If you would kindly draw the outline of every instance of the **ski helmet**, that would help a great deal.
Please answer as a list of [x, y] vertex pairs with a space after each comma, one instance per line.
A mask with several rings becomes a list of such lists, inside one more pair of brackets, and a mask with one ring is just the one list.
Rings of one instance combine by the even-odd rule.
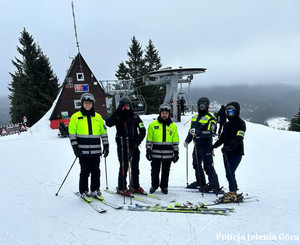
[[210, 104], [210, 102], [208, 98], [206, 97], [202, 97], [200, 98], [199, 98], [197, 102], [198, 110], [202, 109], [203, 110], [207, 110]]
[[171, 108], [170, 105], [166, 104], [162, 104], [159, 108], [159, 113], [162, 111], [166, 111], [170, 113], [171, 112]]
[[86, 93], [82, 94], [82, 95], [80, 99], [81, 100], [81, 104], [83, 104], [84, 101], [90, 101], [94, 104], [95, 104], [95, 100], [94, 96], [90, 93]]

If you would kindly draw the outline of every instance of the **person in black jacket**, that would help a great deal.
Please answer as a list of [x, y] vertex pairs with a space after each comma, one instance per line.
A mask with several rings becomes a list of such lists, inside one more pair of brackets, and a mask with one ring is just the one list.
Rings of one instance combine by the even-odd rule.
[[[196, 181], [188, 185], [187, 188], [198, 188], [202, 192], [213, 192], [218, 193], [221, 191], [219, 185], [218, 176], [214, 168], [213, 163], [213, 158], [212, 151], [209, 149], [212, 145], [212, 138], [215, 133], [216, 127], [216, 117], [208, 110], [210, 103], [209, 99], [205, 97], [200, 97], [197, 102], [198, 109], [198, 113], [192, 117], [190, 129], [184, 143], [185, 148], [188, 144], [193, 141], [194, 145], [193, 158], [193, 166], [195, 173]], [[206, 185], [206, 180], [204, 172], [207, 174], [209, 183]]]
[[[118, 108], [114, 112], [111, 116], [107, 118], [106, 123], [107, 126], [110, 127], [116, 126], [116, 138], [118, 157], [120, 164], [118, 180], [118, 186], [117, 193], [124, 195], [130, 195], [130, 192], [145, 193], [144, 189], [140, 187], [139, 178], [139, 167], [140, 155], [139, 146], [143, 140], [146, 134], [146, 130], [144, 126], [143, 122], [138, 115], [134, 115], [134, 113], [131, 100], [127, 97], [123, 96], [119, 102]], [[131, 166], [131, 182], [130, 184], [131, 190], [126, 189], [127, 184], [126, 180], [129, 163], [130, 160]]]
[[240, 106], [238, 102], [231, 102], [226, 105], [225, 110], [226, 115], [229, 121], [224, 124], [223, 132], [222, 132], [220, 137], [211, 148], [211, 150], [220, 146], [223, 144], [223, 148], [222, 148], [224, 164], [225, 165], [226, 177], [229, 183], [229, 192], [225, 194], [222, 198], [224, 202], [232, 202], [237, 201], [237, 196], [236, 192], [238, 188], [237, 182], [235, 176], [235, 172], [244, 154], [244, 146], [243, 141], [246, 129], [246, 125], [244, 121], [240, 117]]
[[226, 105], [222, 105], [220, 109], [217, 114], [217, 122], [219, 123], [218, 136], [220, 137], [224, 123], [226, 122], [225, 106]]

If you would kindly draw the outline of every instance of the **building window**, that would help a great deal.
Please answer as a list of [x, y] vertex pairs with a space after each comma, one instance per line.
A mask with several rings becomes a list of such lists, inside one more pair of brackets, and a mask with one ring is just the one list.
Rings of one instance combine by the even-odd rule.
[[75, 109], [80, 109], [81, 107], [81, 100], [74, 100], [74, 105]]
[[67, 77], [66, 79], [66, 83], [65, 87], [68, 88], [74, 88], [73, 78], [71, 77]]
[[77, 81], [84, 81], [84, 73], [76, 73]]
[[68, 111], [61, 111], [61, 117], [62, 119], [69, 118], [69, 116]]

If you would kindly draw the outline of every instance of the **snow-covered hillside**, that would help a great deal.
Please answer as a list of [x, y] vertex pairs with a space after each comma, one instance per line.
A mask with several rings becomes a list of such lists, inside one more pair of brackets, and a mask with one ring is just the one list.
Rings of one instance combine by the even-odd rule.
[[[259, 202], [251, 202], [238, 205], [234, 204], [226, 205], [235, 208], [234, 212], [227, 216], [219, 216], [198, 214], [134, 212], [127, 209], [128, 199], [123, 210], [115, 210], [105, 206], [109, 210], [105, 213], [99, 214], [72, 193], [78, 190], [79, 166], [77, 161], [57, 197], [55, 194], [75, 158], [68, 139], [57, 137], [57, 131], [49, 128], [48, 114], [29, 131], [21, 134], [0, 138], [0, 197], [0, 244], [116, 244], [120, 245], [125, 244], [218, 244], [222, 242], [226, 244], [300, 244], [299, 237], [300, 198], [299, 194], [300, 150], [300, 133], [277, 130], [265, 126], [248, 123], [245, 139], [245, 155], [236, 173], [240, 191], [259, 198]], [[171, 169], [168, 195], [164, 195], [159, 191], [155, 192], [162, 198], [162, 205], [174, 200], [180, 202], [203, 202], [215, 200], [216, 196], [207, 194], [202, 197], [200, 193], [189, 191], [183, 188], [186, 184], [186, 162], [185, 149], [182, 145], [190, 125], [183, 125], [192, 115], [182, 117], [182, 122], [178, 124], [180, 139], [180, 158], [178, 163], [172, 164]], [[111, 190], [117, 186], [118, 163], [114, 141], [115, 129], [109, 128], [110, 153], [107, 159], [108, 175], [108, 185]], [[141, 146], [140, 183], [147, 191], [150, 187], [150, 165], [145, 156], [145, 140]], [[215, 151], [215, 165], [221, 185], [227, 186], [220, 148]], [[123, 198], [103, 192], [104, 199], [123, 205]], [[102, 190], [106, 185], [103, 159], [101, 165], [102, 174], [101, 181]], [[157, 115], [142, 116], [146, 127]], [[189, 162], [189, 182], [194, 181], [194, 172]], [[189, 160], [191, 159], [192, 145], [189, 145]]]
[[268, 126], [275, 129], [288, 130], [290, 126], [290, 121], [288, 121], [288, 119], [284, 117], [278, 117], [276, 118], [271, 118], [269, 119], [265, 122], [267, 126]]

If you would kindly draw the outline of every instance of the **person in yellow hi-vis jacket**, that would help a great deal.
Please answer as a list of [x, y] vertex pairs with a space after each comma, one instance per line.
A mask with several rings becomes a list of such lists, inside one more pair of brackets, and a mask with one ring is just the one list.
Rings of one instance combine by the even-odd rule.
[[[79, 192], [81, 193], [81, 197], [85, 199], [89, 196], [93, 196], [101, 199], [100, 182], [100, 155], [107, 157], [109, 152], [109, 145], [106, 126], [105, 123], [100, 114], [96, 113], [94, 108], [95, 100], [94, 96], [88, 92], [81, 95], [81, 103], [82, 105], [80, 110], [72, 115], [70, 121], [68, 128], [69, 132], [69, 136], [75, 155], [79, 158], [79, 162], [81, 167], [79, 185]], [[90, 173], [91, 175], [91, 184], [90, 189], [91, 193], [89, 193], [88, 180]], [[103, 152], [101, 146], [101, 140], [103, 147]]]
[[[147, 133], [146, 148], [146, 157], [151, 163], [151, 183], [150, 194], [154, 193], [157, 189], [159, 186], [163, 194], [168, 194], [168, 187], [170, 167], [172, 162], [176, 163], [179, 159], [179, 138], [176, 124], [173, 123], [170, 117], [171, 107], [166, 104], [162, 104], [159, 109], [159, 115], [157, 119], [151, 123], [148, 127]], [[159, 182], [160, 169], [162, 169], [161, 177], [161, 181]]]

